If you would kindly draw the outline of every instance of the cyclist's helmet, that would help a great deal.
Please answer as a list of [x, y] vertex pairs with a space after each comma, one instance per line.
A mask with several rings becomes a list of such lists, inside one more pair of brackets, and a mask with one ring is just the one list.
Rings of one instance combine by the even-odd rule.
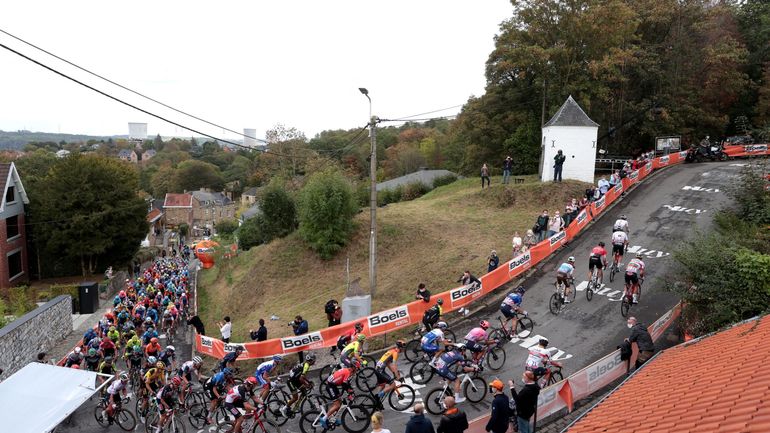
[[150, 341], [153, 344], [157, 344], [158, 342], [158, 338], [156, 337], [152, 337]]
[[96, 355], [97, 351], [95, 348], [90, 348], [87, 355], [92, 356]]
[[128, 375], [125, 373], [121, 373], [120, 376], [120, 380], [123, 382], [127, 382], [129, 379]]
[[202, 364], [202, 358], [200, 356], [196, 356], [192, 358], [193, 363], [196, 364]]
[[397, 340], [396, 345], [396, 347], [400, 349], [404, 348], [406, 344], [404, 340], [400, 339], [401, 340]]
[[166, 366], [164, 362], [160, 361], [159, 361], [155, 364], [157, 369], [165, 369]]
[[[149, 365], [152, 365], [157, 363], [157, 358], [153, 356], [148, 357], [148, 361], [147, 359]], [[164, 366], [165, 368], [165, 365]]]
[[126, 297], [126, 292], [124, 291], [120, 291], [119, 293], [119, 297], [123, 298]]
[[489, 328], [490, 324], [487, 320], [482, 320], [483, 321], [480, 321], [479, 325], [482, 329], [486, 329], [485, 330]]
[[168, 345], [166, 348], [167, 351], [173, 352], [175, 351], [175, 347], [172, 345]]
[[437, 301], [436, 301], [438, 305], [442, 305], [443, 303], [443, 299], [439, 299], [441, 298], [437, 299]]
[[116, 331], [116, 327], [114, 326], [110, 326], [109, 329], [110, 332], [114, 332]]
[[224, 376], [228, 377], [232, 376], [232, 372], [229, 368], [225, 368], [221, 370], [223, 371], [221, 372], [225, 375]]
[[547, 347], [549, 343], [547, 339], [543, 338], [542, 337], [539, 341], [539, 344], [543, 346], [543, 347]]
[[309, 363], [312, 364], [315, 362], [316, 358], [315, 354], [309, 353], [311, 354], [309, 354], [305, 356], [305, 360]]
[[74, 364], [69, 368], [76, 369], [80, 369], [80, 368], [79, 364]]
[[441, 321], [436, 324], [436, 327], [440, 329], [446, 329], [448, 326], [446, 322]]
[[174, 376], [172, 380], [174, 386], [178, 387], [182, 382], [182, 379], [178, 376]]
[[252, 376], [253, 377], [249, 377], [243, 382], [248, 386], [253, 386], [257, 384], [257, 380], [256, 378]]
[[235, 350], [235, 352], [239, 353], [243, 352], [244, 348], [241, 346], [237, 346]]
[[74, 348], [74, 352], [76, 353], [80, 353], [81, 352], [81, 348], [82, 347], [78, 346]]
[[523, 286], [520, 286], [515, 289], [515, 293], [522, 295], [524, 294], [526, 290]]
[[358, 334], [357, 336], [357, 340], [361, 342], [363, 342], [366, 338], [367, 337], [363, 334]]
[[273, 361], [276, 362], [281, 362], [283, 358], [279, 355], [274, 355], [272, 358]]
[[113, 360], [114, 359], [110, 356], [108, 356], [104, 358], [104, 362], [108, 364], [112, 364]]
[[142, 351], [141, 346], [137, 345], [133, 346], [133, 352], [136, 353], [141, 353]]
[[570, 256], [567, 261], [570, 263], [574, 263], [575, 262], [575, 258], [572, 256]]
[[364, 327], [363, 323], [360, 322], [355, 324], [355, 329], [357, 332], [361, 332], [362, 331]]
[[605, 245], [606, 244], [602, 241], [601, 241], [597, 244], [601, 247], [604, 247]]
[[640, 253], [637, 253], [635, 257], [638, 259], [642, 259], [643, 257], [644, 256]]
[[627, 220], [627, 216], [626, 215], [622, 215], [621, 214], [620, 219], [625, 220]]

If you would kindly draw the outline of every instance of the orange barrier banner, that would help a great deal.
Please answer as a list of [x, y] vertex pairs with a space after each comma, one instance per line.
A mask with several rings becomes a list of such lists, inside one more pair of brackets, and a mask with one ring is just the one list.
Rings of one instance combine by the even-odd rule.
[[728, 155], [732, 157], [745, 156], [750, 156], [765, 155], [770, 154], [769, 150], [770, 146], [766, 143], [764, 144], [738, 145], [724, 146], [724, 152]]

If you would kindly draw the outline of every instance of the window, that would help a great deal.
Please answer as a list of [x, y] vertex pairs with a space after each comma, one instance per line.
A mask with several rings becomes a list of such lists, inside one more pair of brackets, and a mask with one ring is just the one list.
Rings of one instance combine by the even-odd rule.
[[9, 280], [12, 280], [17, 277], [23, 274], [22, 261], [22, 252], [23, 251], [19, 250], [15, 252], [8, 255], [7, 257], [9, 273]]
[[8, 186], [5, 199], [6, 203], [11, 203], [15, 201], [15, 187], [13, 186]]
[[20, 234], [18, 219], [18, 215], [16, 215], [6, 219], [6, 229], [7, 235], [6, 240], [10, 240]]

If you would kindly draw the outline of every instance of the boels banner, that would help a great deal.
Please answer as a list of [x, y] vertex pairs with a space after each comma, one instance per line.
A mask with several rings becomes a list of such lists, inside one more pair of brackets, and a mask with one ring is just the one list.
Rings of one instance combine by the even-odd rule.
[[[473, 285], [458, 287], [432, 296], [430, 303], [416, 301], [368, 316], [359, 320], [316, 331], [300, 336], [280, 338], [260, 342], [237, 344], [245, 349], [239, 360], [263, 358], [276, 354], [282, 354], [334, 346], [339, 336], [352, 329], [357, 321], [364, 324], [364, 334], [371, 336], [379, 335], [420, 323], [425, 310], [433, 305], [438, 298], [442, 299], [444, 312], [452, 311], [464, 307], [509, 282], [549, 256], [553, 252], [573, 239], [596, 216], [604, 210], [631, 186], [645, 178], [655, 169], [683, 162], [686, 156], [686, 150], [657, 158], [631, 173], [619, 184], [611, 189], [600, 199], [579, 213], [575, 223], [571, 224], [566, 230], [556, 234], [534, 246], [528, 251], [499, 266], [496, 270], [480, 277], [481, 287]], [[200, 353], [220, 358], [237, 345], [226, 344], [220, 340], [196, 334], [196, 350]], [[752, 145], [750, 146], [729, 146], [724, 149], [731, 156], [750, 156], [768, 153], [768, 145]], [[560, 397], [554, 397], [555, 402]]]

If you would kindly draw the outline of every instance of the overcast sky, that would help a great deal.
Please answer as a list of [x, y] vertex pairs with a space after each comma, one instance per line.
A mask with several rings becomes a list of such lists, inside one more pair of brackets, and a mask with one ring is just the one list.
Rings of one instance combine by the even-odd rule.
[[[368, 103], [357, 87], [369, 88], [374, 114], [384, 118], [396, 118], [463, 104], [469, 96], [484, 93], [484, 66], [501, 22], [513, 14], [509, 0], [459, 1], [455, 0], [325, 1], [314, 0], [300, 1], [276, 0], [211, 2], [165, 0], [118, 2], [102, 1], [55, 1], [8, 2], [0, 15], [0, 28], [84, 67], [177, 108], [232, 129], [255, 128], [260, 137], [277, 122], [296, 127], [310, 137], [323, 130], [363, 126], [368, 120]], [[127, 122], [148, 122], [148, 134], [188, 136], [192, 134], [94, 93], [0, 48], [0, 129], [94, 134], [99, 135], [127, 134]], [[1, 33], [0, 42], [93, 86], [180, 123], [223, 138], [237, 137], [156, 105], [77, 70]], [[457, 114], [458, 107], [431, 116]]]

